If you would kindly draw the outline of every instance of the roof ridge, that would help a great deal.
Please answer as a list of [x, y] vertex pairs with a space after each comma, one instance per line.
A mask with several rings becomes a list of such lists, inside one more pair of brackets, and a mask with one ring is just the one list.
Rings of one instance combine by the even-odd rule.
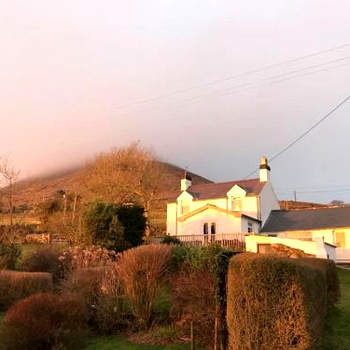
[[350, 208], [350, 205], [346, 205], [336, 206], [328, 205], [330, 206], [317, 207], [301, 208], [283, 209], [272, 210], [272, 211], [277, 212], [279, 211], [284, 212], [304, 211], [321, 210], [333, 209]]
[[190, 187], [197, 186], [207, 186], [214, 185], [225, 184], [241, 182], [258, 181], [260, 181], [259, 178], [253, 178], [255, 179], [251, 179], [233, 180], [221, 182], [203, 183], [193, 185]]

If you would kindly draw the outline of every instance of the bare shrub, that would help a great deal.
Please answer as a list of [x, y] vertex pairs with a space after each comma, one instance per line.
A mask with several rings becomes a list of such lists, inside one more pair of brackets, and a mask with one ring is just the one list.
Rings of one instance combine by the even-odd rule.
[[74, 349], [81, 348], [80, 346], [87, 329], [85, 310], [83, 304], [75, 297], [70, 295], [60, 296], [53, 294], [36, 294], [20, 301], [9, 309], [3, 321], [0, 333], [2, 347], [7, 350], [38, 349], [50, 349], [55, 347], [62, 349]]
[[41, 292], [47, 292], [53, 289], [52, 279], [52, 275], [48, 273], [36, 272], [21, 272], [2, 270], [0, 273], [0, 310], [5, 310], [18, 300], [25, 298], [33, 294]]
[[119, 331], [127, 325], [129, 320], [127, 310], [120, 279], [114, 264], [107, 267], [99, 267], [73, 270], [63, 284], [63, 292], [76, 295], [84, 304], [87, 311], [90, 325], [96, 330], [103, 333], [109, 333]]
[[69, 249], [63, 252], [59, 258], [63, 265], [64, 273], [67, 275], [72, 271], [76, 269], [91, 268], [111, 265], [115, 261], [116, 257], [116, 252], [97, 246], [92, 245], [90, 246], [76, 246]]
[[278, 349], [291, 349], [302, 350], [318, 348], [322, 335], [327, 305], [326, 281], [324, 276], [318, 268], [313, 268], [308, 264], [303, 264], [297, 260], [274, 256], [254, 254], [241, 254], [231, 259], [228, 276], [227, 322], [229, 333], [229, 344], [231, 349], [259, 349], [263, 350]]
[[164, 280], [171, 260], [171, 247], [168, 245], [160, 245], [152, 244], [150, 245], [137, 247], [126, 251], [121, 254], [118, 263], [118, 272], [124, 287], [126, 296], [131, 302], [132, 311], [139, 323], [140, 327], [148, 327], [150, 320], [154, 303]]
[[181, 329], [185, 334], [189, 335], [190, 322], [193, 322], [195, 336], [198, 342], [202, 344], [213, 344], [214, 334], [214, 327], [216, 312], [216, 285], [215, 276], [207, 269], [194, 269], [186, 263], [172, 279], [172, 298], [173, 302], [172, 315], [176, 322], [177, 327]]

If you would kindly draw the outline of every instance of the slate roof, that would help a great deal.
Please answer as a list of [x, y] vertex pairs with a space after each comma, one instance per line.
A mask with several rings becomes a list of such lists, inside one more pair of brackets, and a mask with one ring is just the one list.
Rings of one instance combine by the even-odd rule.
[[[193, 185], [186, 191], [193, 196], [195, 200], [199, 200], [219, 198], [224, 198], [227, 196], [227, 192], [235, 185], [237, 185], [244, 189], [247, 193], [247, 195], [258, 195], [261, 191], [266, 183], [262, 182], [258, 179], [241, 180], [233, 181], [219, 183], [199, 184]], [[171, 197], [173, 198], [169, 198], [170, 201], [175, 201], [182, 192], [178, 192]]]
[[346, 206], [342, 207], [314, 208], [307, 209], [286, 211], [284, 210], [272, 210], [261, 231], [262, 232], [279, 232], [290, 231], [307, 230], [318, 229], [341, 228], [350, 227], [350, 206]]

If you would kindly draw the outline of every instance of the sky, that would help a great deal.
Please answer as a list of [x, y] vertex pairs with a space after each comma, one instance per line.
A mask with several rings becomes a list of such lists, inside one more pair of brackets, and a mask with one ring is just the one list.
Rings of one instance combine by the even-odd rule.
[[[145, 1], [95, 0], [26, 1], [0, 1], [0, 155], [10, 157], [24, 178], [83, 162], [97, 153], [138, 140], [144, 145], [152, 148], [163, 160], [174, 163], [215, 181], [223, 181], [244, 178], [258, 166], [261, 156], [271, 157], [299, 136], [350, 94], [350, 39], [349, 2], [345, 0], [305, 0], [229, 1], [190, 0], [184, 1], [152, 0]], [[270, 163], [272, 182], [280, 199], [292, 198], [295, 189], [298, 200], [328, 202], [334, 199], [350, 202], [350, 164], [347, 160], [350, 147], [350, 102], [344, 105], [303, 139]]]

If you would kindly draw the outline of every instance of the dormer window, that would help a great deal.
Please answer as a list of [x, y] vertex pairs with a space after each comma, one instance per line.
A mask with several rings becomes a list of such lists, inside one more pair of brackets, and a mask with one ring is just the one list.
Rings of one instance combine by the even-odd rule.
[[241, 211], [242, 209], [242, 199], [240, 198], [232, 198], [231, 201], [231, 205], [232, 211]]

